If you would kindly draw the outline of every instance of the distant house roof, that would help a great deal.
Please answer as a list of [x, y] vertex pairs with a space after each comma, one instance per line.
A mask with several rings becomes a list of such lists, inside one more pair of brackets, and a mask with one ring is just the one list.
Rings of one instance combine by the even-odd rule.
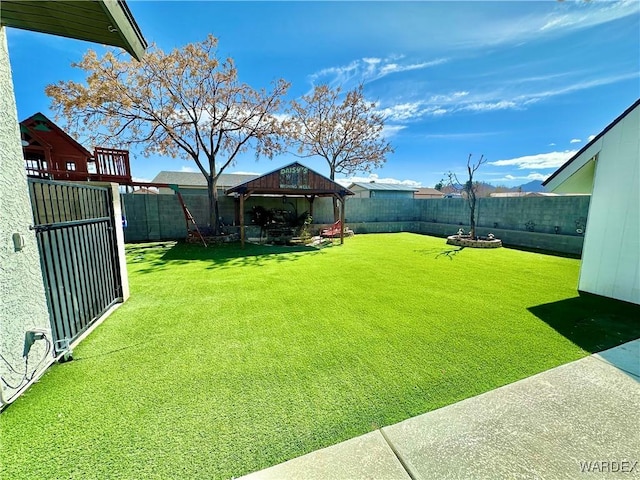
[[385, 183], [371, 182], [353, 182], [349, 187], [350, 190], [355, 186], [360, 187], [367, 190], [374, 191], [408, 191], [415, 192], [420, 190], [416, 187], [400, 184]]
[[[206, 188], [207, 184], [206, 177], [200, 172], [188, 172], [162, 171], [152, 180], [152, 183], [175, 184], [180, 186], [197, 187], [201, 187]], [[221, 174], [218, 180], [217, 186], [224, 189], [232, 187], [256, 178], [260, 175], [253, 174]]]
[[[640, 99], [639, 99], [620, 115], [615, 119], [588, 143], [560, 167], [548, 178], [544, 181], [542, 185], [552, 190], [562, 183], [567, 179], [562, 177], [568, 177], [587, 164], [599, 151], [601, 147], [601, 140], [604, 135], [627, 116], [627, 115], [640, 106]], [[570, 166], [572, 171], [566, 175], [561, 175], [565, 170], [569, 169]]]
[[141, 187], [135, 190], [134, 189], [133, 194], [158, 194], [159, 192], [154, 188]]
[[415, 194], [416, 197], [425, 196], [432, 196], [443, 197], [444, 193], [434, 188], [431, 188], [426, 187], [422, 188], [418, 188]]

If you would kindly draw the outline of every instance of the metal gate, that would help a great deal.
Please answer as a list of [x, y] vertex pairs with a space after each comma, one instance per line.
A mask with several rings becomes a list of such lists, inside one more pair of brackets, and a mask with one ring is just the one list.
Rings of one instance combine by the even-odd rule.
[[30, 178], [29, 183], [35, 230], [39, 248], [44, 282], [51, 322], [52, 333], [57, 354], [61, 352], [107, 310], [122, 297], [122, 291], [114, 225], [113, 197], [110, 188], [81, 185]]

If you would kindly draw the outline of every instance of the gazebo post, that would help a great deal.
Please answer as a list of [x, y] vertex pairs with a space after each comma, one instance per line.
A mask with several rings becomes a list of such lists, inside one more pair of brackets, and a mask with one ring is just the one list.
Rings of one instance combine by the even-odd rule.
[[240, 230], [241, 244], [241, 248], [244, 248], [245, 244], [245, 239], [244, 210], [244, 206], [245, 194], [241, 192], [240, 197], [240, 208], [239, 212]]
[[345, 219], [345, 197], [341, 195], [340, 194], [341, 208], [341, 224], [340, 241], [341, 246], [344, 242]]
[[305, 196], [306, 199], [307, 197], [309, 204], [309, 214], [312, 218], [313, 216], [313, 204], [315, 199], [315, 195], [310, 195], [309, 197]]

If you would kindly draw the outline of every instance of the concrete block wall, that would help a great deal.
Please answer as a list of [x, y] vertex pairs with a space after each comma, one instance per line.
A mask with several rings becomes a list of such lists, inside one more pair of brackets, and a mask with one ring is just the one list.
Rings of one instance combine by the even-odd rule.
[[144, 195], [131, 194], [122, 196], [123, 210], [127, 225], [124, 230], [126, 242], [149, 241], [172, 239], [186, 237], [186, 230], [185, 221], [182, 209], [175, 195]]
[[[482, 198], [478, 200], [478, 226], [504, 230], [529, 231], [554, 234], [559, 233], [565, 235], [582, 235], [576, 231], [580, 226], [584, 230], [590, 200], [590, 196], [562, 196], [560, 197], [527, 197], [505, 198]], [[469, 228], [469, 211], [467, 203], [464, 199], [453, 198], [451, 199], [438, 199], [416, 200], [423, 203], [422, 220], [427, 222], [457, 225]]]
[[[485, 198], [479, 200], [478, 235], [492, 233], [502, 239], [504, 244], [575, 254], [580, 254], [584, 235], [576, 231], [587, 218], [590, 196], [555, 197]], [[348, 198], [346, 202], [346, 223], [355, 233], [412, 232], [441, 236], [455, 234], [460, 227], [468, 231], [469, 213], [467, 203], [462, 199]], [[182, 210], [175, 195], [140, 195], [128, 194], [123, 196], [128, 225], [125, 234], [126, 242], [185, 238], [186, 229]], [[297, 210], [299, 215], [309, 210], [308, 200], [300, 198], [263, 197], [250, 197], [245, 205], [245, 225], [251, 225], [251, 217], [248, 213], [254, 205], [261, 205], [266, 208]], [[314, 203], [314, 222], [313, 231], [319, 232], [322, 228], [333, 223], [332, 199], [328, 198], [317, 198]], [[206, 195], [194, 195], [184, 194], [185, 203], [200, 226], [208, 225], [208, 201]], [[223, 196], [220, 200], [220, 212], [228, 231], [235, 232], [235, 199]]]
[[[543, 233], [482, 227], [477, 228], [478, 235], [485, 236], [492, 232], [498, 238], [502, 240], [504, 246], [510, 246], [544, 250], [575, 255], [581, 255], [584, 237], [580, 235], [568, 235]], [[415, 232], [434, 236], [446, 237], [453, 234], [452, 229], [455, 225], [429, 222], [420, 222], [419, 227]]]
[[411, 198], [374, 198], [370, 199], [362, 198], [348, 198], [346, 202], [346, 219], [347, 223], [363, 222], [396, 222], [419, 221], [421, 218], [421, 209], [422, 205], [421, 201]]

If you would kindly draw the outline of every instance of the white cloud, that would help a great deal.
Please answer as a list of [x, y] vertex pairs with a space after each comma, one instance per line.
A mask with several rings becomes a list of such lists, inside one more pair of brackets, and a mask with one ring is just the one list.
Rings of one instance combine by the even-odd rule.
[[483, 111], [493, 111], [498, 110], [513, 109], [518, 108], [518, 104], [513, 101], [502, 100], [494, 102], [486, 102], [472, 103], [462, 106], [459, 110], [465, 110], [478, 112]]
[[[423, 98], [395, 103], [385, 102], [379, 102], [379, 112], [389, 120], [397, 122], [406, 122], [430, 116], [438, 116], [463, 112], [479, 113], [506, 110], [522, 110], [533, 104], [553, 97], [640, 77], [640, 72], [633, 72], [624, 74], [605, 76], [576, 82], [548, 90], [532, 91], [524, 93], [512, 90], [520, 87], [520, 82], [509, 80], [509, 83], [490, 91], [482, 91], [482, 86], [475, 92], [462, 90], [439, 94], [430, 93]], [[573, 143], [577, 143], [580, 139], [574, 139]]]
[[[448, 44], [465, 48], [483, 48], [505, 44], [515, 45], [532, 40], [538, 40], [544, 37], [552, 38], [583, 29], [606, 23], [632, 15], [637, 15], [640, 11], [640, 3], [636, 0], [623, 0], [619, 1], [593, 1], [539, 2], [539, 8], [525, 16], [518, 18], [507, 15], [491, 19], [492, 21], [473, 25], [450, 32], [447, 38]], [[550, 8], [544, 8], [545, 3]]]
[[549, 143], [548, 146], [555, 146], [556, 144], [552, 142], [553, 143]]
[[[481, 114], [487, 112], [514, 110], [524, 110], [533, 105], [555, 97], [640, 78], [639, 71], [596, 73], [592, 71], [566, 71], [532, 75], [530, 69], [526, 74], [520, 65], [514, 72], [492, 73], [490, 83], [479, 81], [459, 85], [448, 92], [428, 88], [438, 82], [424, 82], [413, 90], [408, 82], [402, 82], [402, 90], [394, 97], [381, 98], [379, 110], [390, 122], [405, 123], [423, 118], [450, 115], [462, 112]], [[448, 42], [451, 47], [474, 48], [505, 43], [513, 44], [538, 39], [542, 36], [558, 36], [574, 30], [589, 27], [631, 15], [640, 13], [640, 3], [636, 0], [623, 0], [611, 2], [569, 2], [552, 4], [547, 8], [541, 6], [531, 9], [530, 13], [519, 19], [509, 15], [501, 15], [486, 24], [471, 28], [460, 27], [450, 34], [454, 37]], [[312, 83], [322, 83], [349, 88], [361, 82], [371, 82], [391, 74], [425, 69], [456, 60], [451, 58], [438, 58], [422, 61], [412, 61], [401, 55], [383, 57], [363, 57], [343, 65], [326, 68], [309, 76]]]
[[565, 94], [611, 84], [640, 77], [640, 72], [631, 72], [621, 74], [608, 76], [575, 82], [570, 85], [553, 89], [519, 95], [515, 100], [528, 104], [536, 102], [540, 100]]
[[402, 130], [406, 128], [406, 126], [402, 125], [384, 125], [381, 135], [385, 138], [390, 138], [394, 136]]
[[421, 106], [421, 102], [414, 102], [410, 103], [405, 103], [393, 105], [389, 107], [384, 108], [379, 112], [387, 119], [393, 121], [405, 121], [422, 116]]
[[194, 167], [188, 166], [182, 166], [180, 170], [180, 172], [196, 172], [196, 170]]
[[440, 134], [436, 133], [432, 134], [427, 134], [423, 137], [430, 139], [443, 139], [456, 140], [478, 138], [503, 134], [505, 132], [499, 131], [491, 131], [487, 132], [482, 132], [450, 133], [446, 133]]
[[519, 180], [522, 181], [535, 181], [533, 180], [543, 181], [547, 179], [551, 174], [543, 174], [535, 172], [530, 173], [530, 174], [522, 176], [516, 176], [508, 174], [501, 178], [493, 179], [491, 181], [492, 183], [499, 182], [507, 182]]
[[580, 143], [583, 141], [580, 139], [574, 138], [572, 139], [571, 139], [569, 143], [571, 144]]
[[[329, 67], [316, 72], [310, 76], [312, 85], [317, 81], [327, 77], [334, 77], [327, 82], [333, 85], [342, 85], [355, 76], [358, 71], [359, 65], [359, 61], [354, 61], [348, 65], [333, 67]], [[368, 66], [376, 64], [367, 63]]]
[[450, 103], [455, 101], [459, 101], [463, 98], [468, 96], [471, 93], [468, 91], [457, 91], [452, 93], [446, 94], [435, 95], [430, 97], [429, 102], [434, 103]]
[[145, 183], [149, 183], [153, 180], [151, 180], [147, 178], [139, 177], [134, 177], [136, 176], [132, 177], [132, 181], [135, 182]]
[[382, 78], [391, 74], [424, 69], [445, 63], [449, 60], [445, 58], [438, 58], [433, 60], [415, 63], [402, 63], [403, 56], [391, 56], [384, 58], [379, 58], [365, 57], [361, 59], [354, 60], [348, 64], [344, 65], [325, 68], [310, 75], [309, 78], [312, 84], [322, 83], [326, 83], [332, 86], [342, 86], [347, 89], [356, 84], [370, 82]]
[[281, 123], [291, 118], [291, 115], [286, 113], [276, 113], [271, 116], [279, 122]]
[[590, 27], [615, 20], [633, 14], [637, 14], [639, 10], [637, 0], [621, 0], [623, 1], [603, 2], [570, 2], [567, 6], [560, 5], [557, 10], [548, 15], [545, 23], [539, 29], [540, 32], [548, 32], [556, 30], [575, 30]]
[[235, 172], [230, 172], [228, 173], [243, 175], [261, 175], [261, 173], [249, 171], [233, 171]]
[[557, 152], [557, 151], [519, 157], [488, 162], [488, 164], [496, 166], [513, 166], [519, 169], [546, 169], [557, 168], [564, 164], [567, 160], [577, 153], [577, 150], [568, 150], [563, 152]]
[[589, 135], [588, 138], [588, 142], [590, 142], [597, 136], [595, 135]]
[[449, 110], [440, 106], [433, 106], [427, 105], [423, 102], [417, 101], [392, 105], [388, 107], [380, 109], [379, 113], [388, 120], [398, 122], [406, 122], [426, 116], [438, 116], [443, 115], [449, 112]]
[[448, 59], [441, 58], [431, 61], [405, 65], [401, 65], [393, 63], [386, 64], [381, 67], [377, 77], [376, 78], [381, 78], [392, 73], [395, 73], [422, 69], [438, 65], [445, 63]]
[[354, 176], [343, 178], [336, 179], [336, 182], [346, 187], [355, 182], [368, 183], [373, 181], [377, 183], [380, 183], [409, 186], [419, 188], [422, 186], [421, 182], [416, 181], [408, 179], [404, 180], [395, 179], [391, 177], [381, 178], [376, 174], [370, 174], [366, 177], [362, 176]]

